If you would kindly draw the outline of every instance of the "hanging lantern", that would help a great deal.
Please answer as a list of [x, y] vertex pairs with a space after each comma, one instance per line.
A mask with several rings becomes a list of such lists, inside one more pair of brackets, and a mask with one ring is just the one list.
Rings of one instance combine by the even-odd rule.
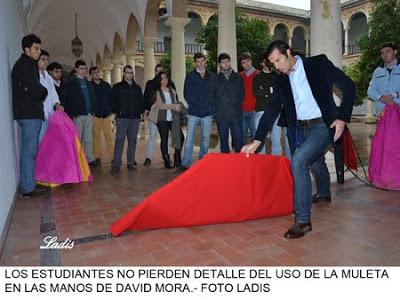
[[72, 52], [75, 57], [75, 58], [79, 58], [82, 55], [83, 51], [83, 44], [81, 40], [79, 38], [77, 33], [78, 31], [77, 25], [78, 27], [77, 20], [77, 14], [75, 14], [75, 37], [72, 41], [71, 44], [71, 48]]

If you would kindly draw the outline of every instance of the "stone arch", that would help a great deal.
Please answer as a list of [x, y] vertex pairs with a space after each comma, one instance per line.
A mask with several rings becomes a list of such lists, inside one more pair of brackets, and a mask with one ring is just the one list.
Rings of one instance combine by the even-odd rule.
[[193, 9], [189, 9], [187, 12], [187, 17], [193, 19], [197, 19], [201, 22], [200, 23], [201, 26], [205, 25], [205, 23], [202, 15], [197, 11]]
[[117, 32], [114, 34], [113, 51], [113, 55], [114, 59], [117, 58], [121, 58], [123, 54], [124, 50], [124, 45], [122, 39], [118, 33]]
[[[187, 12], [187, 17], [191, 20], [187, 26], [185, 28], [185, 43], [195, 45], [193, 44], [197, 44], [196, 39], [196, 33], [200, 31], [202, 26], [203, 26], [203, 22], [200, 14], [196, 12], [192, 11]], [[194, 46], [189, 46], [192, 47]]]
[[158, 11], [161, 1], [162, 0], [149, 0], [147, 4], [145, 17], [144, 28], [144, 36], [153, 37], [157, 37], [157, 27], [158, 15], [159, 17]]
[[292, 37], [292, 48], [295, 50], [300, 51], [305, 54], [306, 50], [306, 32], [304, 27], [299, 25], [294, 28], [291, 35]]
[[188, 16], [190, 19], [190, 14], [193, 14], [197, 16], [198, 17], [200, 21], [202, 26], [206, 24], [206, 22], [205, 18], [201, 13], [201, 12], [197, 10], [193, 7], [189, 8], [188, 7], [187, 14], [188, 12]]
[[133, 14], [131, 14], [128, 21], [126, 37], [126, 50], [129, 51], [136, 51], [136, 39], [139, 29], [139, 25], [136, 18]]
[[218, 18], [217, 14], [212, 14], [214, 15], [211, 15], [208, 19], [206, 23], [207, 24], [211, 21], [213, 20], [218, 22]]
[[289, 33], [290, 33], [288, 25], [287, 25], [284, 23], [279, 23], [275, 25], [274, 30], [274, 39], [278, 40], [283, 40], [286, 42], [290, 41], [289, 40]]
[[107, 44], [105, 46], [104, 44], [103, 60], [104, 64], [107, 60], [107, 62], [111, 62], [112, 58], [112, 53], [110, 49]]
[[102, 66], [102, 60], [101, 56], [97, 51], [96, 56], [96, 61], [95, 59], [96, 64], [95, 65], [99, 67], [100, 66]]
[[367, 16], [364, 12], [360, 11], [358, 11], [351, 15], [349, 19], [348, 20], [347, 29], [348, 27], [348, 54], [354, 54], [359, 52], [358, 49], [357, 43], [358, 41], [361, 37], [368, 29]]

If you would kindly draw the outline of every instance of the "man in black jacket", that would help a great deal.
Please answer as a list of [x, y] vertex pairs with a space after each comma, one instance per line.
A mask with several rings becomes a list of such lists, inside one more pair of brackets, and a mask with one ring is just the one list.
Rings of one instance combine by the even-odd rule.
[[103, 134], [105, 140], [107, 151], [110, 158], [113, 152], [114, 147], [112, 129], [112, 124], [113, 118], [112, 111], [110, 106], [111, 96], [111, 87], [109, 83], [101, 79], [99, 69], [95, 66], [89, 69], [89, 73], [92, 78], [91, 82], [94, 89], [96, 95], [94, 103], [94, 107], [93, 134], [93, 152], [95, 157], [98, 164], [101, 164], [101, 134]]
[[93, 112], [95, 99], [95, 93], [92, 84], [87, 79], [87, 72], [88, 72], [86, 63], [82, 60], [77, 60], [75, 64], [75, 69], [76, 73], [70, 79], [67, 85], [66, 92], [65, 104], [64, 106], [67, 113], [73, 120], [77, 128], [90, 166], [96, 167], [97, 163], [93, 154], [93, 138], [92, 134], [93, 128]]
[[47, 95], [47, 89], [40, 84], [39, 76], [38, 61], [41, 51], [41, 40], [36, 36], [32, 34], [25, 36], [22, 40], [22, 46], [23, 52], [20, 58], [16, 62], [13, 68], [12, 73], [13, 109], [14, 118], [18, 123], [21, 129], [20, 177], [20, 188], [24, 197], [36, 197], [41, 195], [45, 191], [36, 187], [34, 179], [35, 169], [35, 158], [37, 154], [39, 135], [43, 119], [44, 121], [43, 102]]
[[62, 72], [63, 70], [61, 65], [57, 62], [53, 62], [48, 65], [47, 70], [53, 80], [57, 94], [58, 94], [61, 105], [64, 105], [65, 99], [66, 88], [64, 83], [62, 80]]
[[231, 60], [229, 54], [225, 53], [221, 53], [218, 57], [218, 61], [220, 68], [219, 74], [215, 76], [215, 78], [210, 87], [210, 93], [209, 100], [214, 110], [214, 116], [217, 123], [220, 139], [220, 148], [222, 153], [230, 153], [229, 142], [229, 131], [231, 132], [232, 140], [235, 150], [235, 152], [239, 152], [243, 144], [242, 133], [242, 105], [244, 97], [244, 87], [242, 77], [231, 68]]
[[[308, 58], [303, 58], [293, 55], [292, 50], [286, 42], [277, 40], [269, 45], [266, 52], [266, 57], [281, 73], [275, 81], [274, 93], [271, 98], [260, 121], [254, 142], [243, 147], [242, 152], [253, 153], [265, 139], [266, 133], [270, 131], [283, 105], [289, 132], [294, 133], [289, 140], [295, 149], [291, 164], [294, 183], [294, 195], [295, 223], [285, 234], [285, 238], [298, 238], [303, 236], [312, 229], [311, 220], [311, 210], [312, 202], [330, 202], [331, 198], [330, 191], [330, 176], [325, 162], [324, 153], [328, 146], [339, 139], [344, 130], [346, 122], [350, 122], [355, 95], [355, 87], [353, 82], [324, 55], [320, 55]], [[334, 103], [332, 87], [334, 83], [342, 92], [342, 104], [338, 109]], [[311, 167], [316, 178], [317, 188], [317, 194], [312, 197], [312, 190], [310, 172]]]
[[135, 83], [134, 78], [133, 69], [129, 64], [123, 68], [123, 80], [113, 86], [111, 96], [111, 106], [112, 110], [116, 115], [116, 124], [117, 130], [114, 151], [114, 157], [112, 163], [112, 168], [111, 173], [114, 174], [119, 172], [121, 164], [121, 159], [125, 138], [127, 137], [128, 141], [127, 158], [127, 164], [128, 170], [136, 170], [135, 164], [134, 166], [137, 137], [141, 116], [144, 111], [144, 101], [140, 86]]

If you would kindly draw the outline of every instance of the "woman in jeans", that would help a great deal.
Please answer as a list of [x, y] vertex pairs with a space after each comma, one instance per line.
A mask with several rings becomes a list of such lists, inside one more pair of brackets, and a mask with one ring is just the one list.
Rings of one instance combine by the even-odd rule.
[[168, 142], [169, 130], [172, 134], [172, 143], [175, 149], [174, 158], [174, 167], [181, 167], [181, 151], [184, 139], [184, 136], [180, 126], [182, 106], [178, 101], [176, 91], [170, 86], [170, 82], [166, 73], [161, 71], [156, 78], [156, 85], [157, 90], [156, 95], [156, 100], [153, 105], [158, 109], [157, 124], [161, 139], [160, 147], [165, 168], [172, 169], [170, 158], [168, 151]]

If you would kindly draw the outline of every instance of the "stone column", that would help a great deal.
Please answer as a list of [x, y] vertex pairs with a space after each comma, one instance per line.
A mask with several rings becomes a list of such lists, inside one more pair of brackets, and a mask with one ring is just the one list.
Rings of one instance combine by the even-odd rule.
[[236, 29], [235, 8], [236, 0], [218, 0], [218, 54], [226, 52], [230, 55], [232, 64], [232, 68], [236, 71], [238, 71], [237, 64], [237, 50]]
[[341, 67], [342, 63], [342, 51], [341, 47], [342, 43], [341, 32], [341, 19], [340, 0], [311, 0], [311, 19], [310, 23], [311, 31], [311, 55], [326, 54], [328, 57], [336, 66]]
[[113, 85], [121, 81], [122, 81], [122, 71], [123, 65], [122, 61], [113, 61], [113, 68], [112, 72], [111, 81]]
[[293, 36], [288, 36], [288, 42], [290, 47], [292, 47], [293, 41]]
[[[311, 55], [325, 54], [339, 69], [342, 65], [342, 54], [341, 19], [340, 0], [311, 0], [311, 18], [310, 22], [311, 32], [310, 36], [311, 46]], [[334, 171], [332, 165], [335, 164], [337, 183], [344, 183], [343, 147], [342, 138], [336, 144], [333, 162], [331, 155], [326, 155], [326, 161], [330, 172]], [[341, 99], [334, 95], [334, 99], [337, 106], [341, 105]]]
[[305, 54], [307, 58], [310, 54], [310, 50], [309, 48], [310, 44], [310, 40], [308, 39], [306, 39], [305, 42], [306, 46], [305, 44], [306, 49], [305, 50], [306, 53]]
[[349, 30], [350, 29], [346, 28], [344, 30], [345, 39], [344, 48], [344, 55], [348, 55], [349, 53]]
[[153, 37], [145, 36], [143, 45], [144, 51], [144, 83], [153, 78], [154, 76], [155, 61], [154, 54], [154, 44], [158, 39], [157, 37]]
[[135, 72], [135, 62], [136, 50], [127, 50], [126, 53], [126, 65], [128, 65], [132, 66], [134, 74]]
[[111, 84], [111, 72], [113, 68], [113, 65], [110, 63], [105, 63], [102, 68], [103, 72], [103, 80]]
[[366, 112], [366, 118], [370, 119], [374, 117], [375, 109], [374, 105], [374, 101], [369, 99], [365, 99], [364, 102], [365, 100], [367, 105]]
[[167, 26], [171, 27], [171, 70], [172, 80], [174, 81], [179, 100], [181, 101], [185, 101], [183, 95], [184, 79], [185, 81], [186, 71], [185, 51], [184, 34], [185, 26], [190, 22], [190, 18], [173, 17], [169, 17], [165, 23]]

